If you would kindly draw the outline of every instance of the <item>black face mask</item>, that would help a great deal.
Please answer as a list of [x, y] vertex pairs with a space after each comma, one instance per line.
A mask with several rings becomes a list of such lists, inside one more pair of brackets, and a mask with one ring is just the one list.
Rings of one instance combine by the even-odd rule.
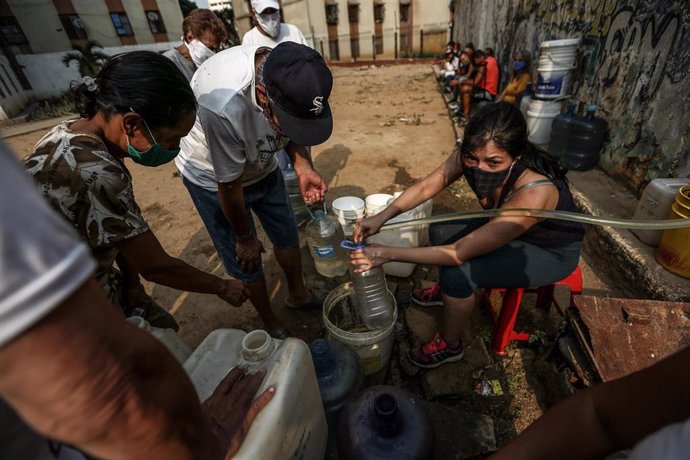
[[478, 198], [482, 199], [488, 196], [498, 188], [501, 184], [509, 175], [515, 163], [514, 161], [510, 167], [502, 171], [494, 172], [485, 171], [478, 167], [467, 166], [463, 165], [463, 174], [471, 188]]

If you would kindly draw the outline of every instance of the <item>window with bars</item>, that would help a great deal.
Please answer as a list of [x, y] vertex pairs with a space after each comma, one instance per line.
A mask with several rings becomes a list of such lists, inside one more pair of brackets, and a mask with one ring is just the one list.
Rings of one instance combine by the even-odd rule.
[[337, 25], [338, 23], [338, 6], [339, 5], [336, 4], [332, 5], [326, 5], [326, 17], [327, 25]]
[[153, 34], [160, 33], [165, 33], [166, 31], [161, 15], [159, 10], [146, 10], [145, 13], [148, 23], [150, 30]]
[[87, 34], [82, 21], [77, 14], [65, 14], [63, 15], [59, 15], [60, 20], [63, 26], [63, 29], [70, 39], [88, 39]]
[[359, 5], [357, 4], [351, 4], [353, 5], [348, 5], [348, 19], [349, 23], [358, 23], [359, 21]]
[[112, 22], [115, 28], [117, 35], [121, 37], [126, 36], [132, 36], [133, 32], [132, 28], [126, 13], [124, 12], [111, 12], [110, 14]]
[[384, 5], [382, 4], [375, 4], [374, 7], [374, 19], [375, 23], [383, 23], [384, 19]]
[[409, 18], [410, 4], [401, 4], [399, 5], [400, 13], [400, 21], [403, 22], [409, 22]]
[[4, 17], [0, 18], [0, 31], [9, 45], [23, 45], [28, 44], [28, 41], [15, 17], [11, 16], [9, 17]]

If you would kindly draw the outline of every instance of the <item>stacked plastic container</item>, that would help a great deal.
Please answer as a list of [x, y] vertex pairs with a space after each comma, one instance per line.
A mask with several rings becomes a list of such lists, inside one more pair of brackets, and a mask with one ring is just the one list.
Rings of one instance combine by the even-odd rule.
[[570, 89], [570, 74], [577, 66], [576, 55], [579, 39], [564, 39], [560, 40], [546, 41], [541, 43], [537, 72], [537, 83], [533, 85], [534, 93], [529, 102], [526, 113], [526, 119], [530, 135], [529, 140], [536, 144], [548, 144], [551, 137], [551, 125], [553, 120], [561, 111], [561, 101], [568, 97]]

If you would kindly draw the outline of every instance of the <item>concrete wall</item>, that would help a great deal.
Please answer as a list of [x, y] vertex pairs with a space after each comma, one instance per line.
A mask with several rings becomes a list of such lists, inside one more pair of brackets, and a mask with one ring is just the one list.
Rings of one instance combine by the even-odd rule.
[[91, 40], [99, 42], [103, 47], [112, 47], [121, 45], [120, 39], [117, 35], [111, 20], [108, 9], [104, 1], [84, 0], [72, 0], [72, 3], [79, 17], [83, 19], [88, 37]]
[[[32, 52], [39, 54], [71, 50], [72, 44], [64, 30], [52, 0], [7, 0], [9, 7], [19, 23], [30, 44]], [[121, 42], [112, 23], [105, 0], [71, 0], [75, 11], [83, 22], [89, 39], [99, 42], [103, 47], [121, 46]], [[137, 44], [154, 43], [141, 0], [122, 0], [123, 6], [132, 26]], [[168, 42], [178, 40], [181, 35], [182, 14], [177, 0], [157, 0], [157, 5], [166, 28]]]
[[157, 0], [157, 4], [166, 29], [168, 41], [179, 41], [182, 34], [182, 25], [183, 19], [182, 12], [180, 8], [178, 0]]
[[38, 53], [51, 52], [70, 49], [72, 44], [64, 31], [56, 10], [51, 0], [8, 0], [7, 2], [13, 14], [17, 20], [30, 44], [32, 51]]
[[[74, 60], [68, 68], [62, 62], [63, 52], [53, 53], [33, 54], [17, 56], [18, 63], [23, 66], [23, 70], [33, 89], [29, 94], [36, 98], [44, 98], [57, 96], [68, 90], [71, 82], [80, 80], [81, 76], [78, 71], [78, 67]], [[130, 46], [107, 47], [103, 50], [106, 54], [111, 55], [137, 50], [149, 50], [163, 52], [181, 43], [175, 42], [142, 44]]]
[[[507, 0], [455, 0], [455, 38], [463, 42], [472, 41], [480, 48], [491, 46], [495, 49], [505, 81], [512, 52], [519, 48], [527, 48], [536, 58], [541, 41], [562, 38], [582, 38], [581, 57], [572, 93], [574, 102], [599, 104], [599, 114], [609, 122], [609, 138], [604, 146], [599, 165], [610, 174], [622, 178], [639, 192], [649, 180], [658, 177], [690, 177], [690, 124], [686, 117], [690, 110], [690, 3], [686, 0]], [[533, 64], [533, 76], [537, 70]]]

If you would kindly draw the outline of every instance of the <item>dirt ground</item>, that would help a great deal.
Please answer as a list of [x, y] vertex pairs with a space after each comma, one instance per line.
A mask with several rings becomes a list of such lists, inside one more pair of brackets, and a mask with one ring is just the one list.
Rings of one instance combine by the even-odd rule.
[[[455, 134], [444, 102], [428, 65], [416, 65], [334, 68], [334, 88], [331, 100], [334, 117], [334, 132], [328, 142], [313, 149], [315, 167], [325, 178], [329, 186], [328, 203], [340, 196], [351, 195], [363, 197], [367, 194], [402, 190], [432, 171], [450, 154], [455, 142]], [[156, 168], [147, 168], [129, 163], [133, 175], [135, 195], [145, 217], [166, 251], [201, 269], [224, 276], [222, 265], [173, 163]], [[147, 290], [159, 303], [170, 310], [181, 325], [180, 335], [194, 347], [211, 331], [220, 328], [235, 328], [249, 330], [261, 327], [261, 321], [248, 303], [240, 308], [233, 308], [214, 296], [183, 292], [147, 283]], [[544, 389], [536, 388], [524, 361], [534, 361], [532, 354], [520, 353], [505, 366], [513, 398], [505, 421], [511, 425], [504, 436], [498, 435], [499, 444], [521, 431], [544, 411]], [[284, 278], [270, 251], [270, 243], [264, 238], [268, 252], [264, 258], [269, 290], [276, 312], [297, 336], [309, 341], [321, 333], [321, 312], [287, 311], [283, 304], [286, 293]], [[604, 264], [593, 261], [585, 253], [582, 263], [587, 293], [595, 295], [616, 295], [620, 294], [606, 278]], [[442, 193], [435, 201], [434, 215], [477, 206], [464, 182]], [[21, 157], [27, 155], [46, 129], [11, 137], [6, 140]], [[309, 256], [303, 247], [303, 264], [308, 283], [323, 293], [343, 280], [325, 280], [316, 275]]]

